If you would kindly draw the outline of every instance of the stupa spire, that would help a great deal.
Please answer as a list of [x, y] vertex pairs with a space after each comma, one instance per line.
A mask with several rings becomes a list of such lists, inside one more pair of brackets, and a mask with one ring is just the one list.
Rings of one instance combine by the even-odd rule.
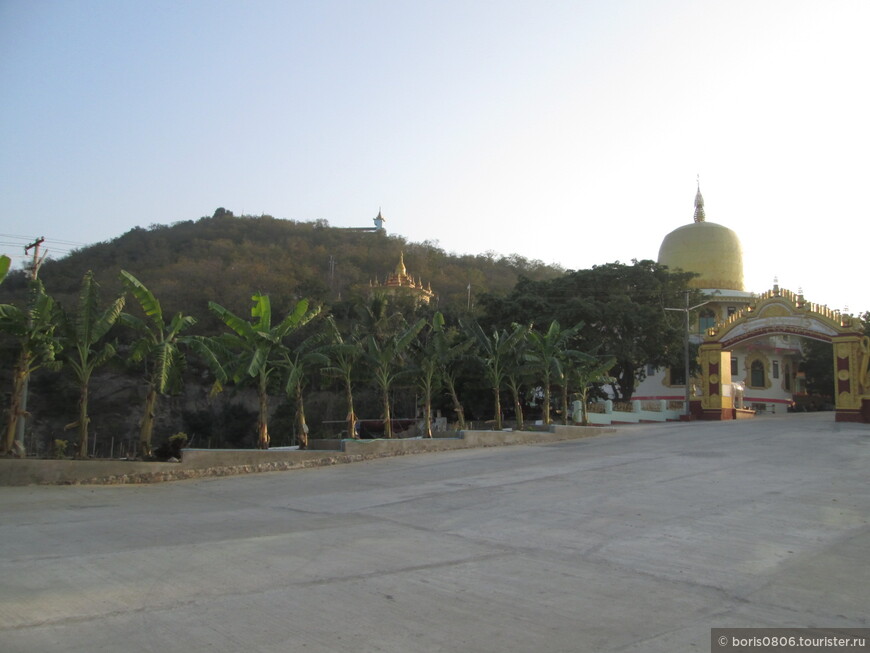
[[697, 184], [697, 190], [694, 202], [695, 209], [694, 214], [694, 222], [705, 222], [704, 200], [700, 190], [699, 176], [698, 175]]
[[407, 275], [407, 271], [404, 262], [404, 256], [403, 251], [400, 254], [400, 258], [399, 262], [396, 267], [395, 272], [399, 276], [403, 277]]
[[379, 212], [377, 216], [374, 220], [375, 228], [379, 230], [384, 230], [383, 222], [387, 221], [383, 218], [381, 210], [379, 206]]

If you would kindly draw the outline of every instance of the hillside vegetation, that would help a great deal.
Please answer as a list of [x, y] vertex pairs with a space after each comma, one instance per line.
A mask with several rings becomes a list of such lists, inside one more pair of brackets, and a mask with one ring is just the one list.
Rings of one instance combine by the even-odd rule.
[[[39, 274], [48, 292], [63, 304], [75, 300], [83, 273], [92, 269], [106, 296], [122, 291], [118, 273], [125, 268], [151, 289], [169, 314], [182, 310], [203, 319], [200, 327], [211, 331], [219, 326], [208, 318], [208, 301], [214, 301], [238, 313], [247, 312], [252, 292], [269, 293], [274, 306], [285, 309], [302, 297], [329, 307], [365, 298], [370, 280], [382, 279], [395, 268], [402, 251], [408, 273], [430, 285], [437, 296], [437, 309], [449, 315], [466, 310], [470, 284], [473, 302], [484, 293], [503, 294], [509, 292], [521, 276], [538, 281], [560, 276], [565, 270], [514, 254], [509, 256], [449, 254], [432, 242], [412, 243], [399, 236], [330, 227], [326, 221], [299, 222], [267, 216], [236, 216], [221, 208], [211, 217], [146, 228], [137, 227], [112, 240], [84, 247], [59, 260], [47, 260]], [[18, 303], [26, 296], [23, 273], [12, 274], [0, 289], [0, 301]], [[331, 274], [331, 256], [335, 264]]]

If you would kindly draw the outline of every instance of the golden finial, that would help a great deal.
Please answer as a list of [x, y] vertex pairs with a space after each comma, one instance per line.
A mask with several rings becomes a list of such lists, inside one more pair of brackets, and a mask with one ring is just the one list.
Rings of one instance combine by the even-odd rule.
[[403, 250], [400, 254], [400, 259], [395, 271], [397, 275], [406, 276], [407, 274], [406, 268], [404, 263], [403, 254]]
[[705, 221], [704, 202], [700, 189], [699, 174], [697, 176], [697, 190], [694, 205], [695, 205], [694, 220], [696, 223]]

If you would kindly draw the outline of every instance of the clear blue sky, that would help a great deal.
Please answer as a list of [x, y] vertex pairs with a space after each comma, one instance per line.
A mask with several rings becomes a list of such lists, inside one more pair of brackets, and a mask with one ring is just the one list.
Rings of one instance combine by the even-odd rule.
[[870, 84], [870, 2], [834, 0], [479, 1], [224, 1], [0, 0], [0, 252], [19, 256], [24, 241], [42, 235], [56, 257], [78, 244], [109, 240], [136, 226], [195, 219], [223, 206], [235, 212], [302, 220], [325, 219], [335, 226], [368, 226], [381, 207], [390, 231], [414, 241], [437, 241], [446, 251], [515, 253], [576, 269], [618, 260], [656, 257], [663, 236], [692, 219], [696, 177], [699, 173], [708, 219], [736, 230], [744, 244], [748, 289], [762, 292], [778, 281], [814, 301], [854, 312], [870, 309], [866, 188], [870, 173]]

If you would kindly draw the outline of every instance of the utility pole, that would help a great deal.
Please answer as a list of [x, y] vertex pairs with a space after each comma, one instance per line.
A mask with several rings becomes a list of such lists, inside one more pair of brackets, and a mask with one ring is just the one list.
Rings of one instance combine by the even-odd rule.
[[[28, 396], [29, 388], [29, 375], [24, 381], [21, 403], [21, 410], [22, 414], [17, 423], [15, 445], [16, 450], [21, 457], [26, 457], [26, 452], [24, 440]], [[44, 237], [39, 237], [32, 243], [24, 247], [25, 255], [29, 254], [30, 250], [33, 249], [33, 258], [32, 262], [27, 269], [31, 284], [38, 279], [38, 273], [46, 255], [44, 251], [41, 257], [39, 256], [40, 246], [44, 241]], [[28, 328], [32, 326], [32, 319], [28, 310]]]
[[28, 269], [30, 279], [33, 281], [37, 279], [39, 269], [46, 256], [45, 251], [41, 258], [39, 255], [39, 251], [40, 245], [45, 241], [44, 237], [39, 237], [32, 243], [24, 247], [26, 256], [32, 248], [34, 250], [33, 257], [33, 261]]
[[335, 273], [336, 261], [334, 255], [329, 255], [329, 271], [330, 289], [334, 294], [335, 284]]

